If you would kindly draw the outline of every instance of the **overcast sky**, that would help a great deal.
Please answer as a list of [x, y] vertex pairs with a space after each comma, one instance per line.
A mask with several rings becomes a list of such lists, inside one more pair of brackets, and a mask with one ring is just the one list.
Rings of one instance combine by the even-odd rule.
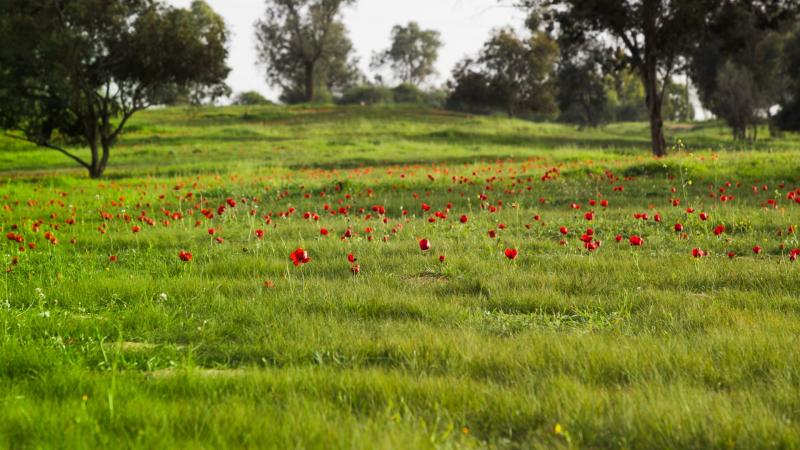
[[[395, 25], [416, 21], [424, 28], [440, 31], [444, 43], [437, 66], [439, 75], [435, 82], [441, 83], [447, 80], [454, 65], [465, 56], [477, 52], [493, 28], [511, 25], [521, 29], [524, 18], [524, 13], [497, 0], [357, 0], [356, 4], [344, 9], [344, 18], [363, 70], [369, 74], [368, 66], [372, 53], [389, 47], [390, 29]], [[275, 100], [279, 93], [268, 86], [264, 80], [263, 71], [256, 66], [256, 54], [254, 42], [254, 23], [265, 12], [265, 2], [261, 0], [205, 0], [224, 17], [232, 33], [229, 64], [233, 70], [228, 83], [235, 91], [256, 90]], [[171, 4], [185, 8], [191, 4], [191, 0], [166, 0]]]

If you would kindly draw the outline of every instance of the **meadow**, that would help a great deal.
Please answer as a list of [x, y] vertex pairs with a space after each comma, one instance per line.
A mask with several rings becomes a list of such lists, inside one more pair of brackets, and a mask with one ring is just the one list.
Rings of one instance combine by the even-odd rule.
[[800, 165], [800, 136], [792, 134], [746, 146], [732, 144], [727, 130], [715, 123], [667, 125], [674, 146], [666, 159], [649, 157], [647, 124], [614, 124], [593, 130], [407, 107], [272, 107], [151, 110], [136, 116], [113, 155], [106, 179], [92, 180], [58, 153], [0, 139], [0, 448], [800, 448]]

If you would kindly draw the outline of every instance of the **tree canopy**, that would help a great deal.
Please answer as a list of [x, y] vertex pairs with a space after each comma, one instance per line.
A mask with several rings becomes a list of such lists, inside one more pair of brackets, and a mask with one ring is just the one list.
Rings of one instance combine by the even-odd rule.
[[[225, 63], [228, 52], [226, 46], [228, 34], [223, 21], [203, 1], [195, 1], [189, 9], [172, 8], [156, 1], [138, 0], [4, 0], [0, 5], [0, 64], [0, 127], [17, 132], [10, 135], [61, 152], [86, 168], [93, 179], [102, 176], [107, 166], [111, 150], [131, 116], [152, 104], [163, 91], [179, 86], [192, 86], [210, 93], [223, 89], [229, 70]], [[89, 160], [66, 149], [73, 145], [87, 146], [91, 152]]]
[[527, 37], [521, 37], [509, 29], [501, 29], [496, 31], [484, 45], [477, 58], [464, 60], [454, 69], [451, 93], [447, 101], [448, 107], [481, 112], [486, 108], [503, 110], [510, 116], [540, 117], [554, 114], [557, 109], [555, 98], [555, 65], [558, 54], [558, 46], [544, 32], [537, 32]]
[[341, 9], [355, 0], [266, 0], [266, 14], [256, 23], [256, 36], [259, 62], [266, 68], [266, 78], [269, 83], [282, 89], [281, 101], [289, 103], [317, 101], [321, 89], [328, 92], [339, 91], [358, 82], [361, 76], [357, 68], [353, 47], [341, 18]]
[[442, 45], [440, 33], [434, 30], [424, 30], [415, 22], [410, 22], [405, 26], [397, 25], [393, 27], [391, 34], [391, 46], [386, 50], [376, 55], [373, 59], [372, 68], [389, 66], [393, 72], [395, 77], [403, 83], [418, 85], [436, 73], [435, 64], [438, 57], [438, 52]]

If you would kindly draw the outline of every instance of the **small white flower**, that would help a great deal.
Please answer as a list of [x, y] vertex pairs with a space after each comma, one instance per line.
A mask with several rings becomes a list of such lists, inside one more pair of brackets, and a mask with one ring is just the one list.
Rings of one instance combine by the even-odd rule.
[[158, 296], [158, 300], [162, 302], [163, 302], [167, 301], [168, 297], [166, 293], [160, 293]]
[[39, 312], [39, 317], [48, 318], [50, 317], [50, 311], [44, 311], [40, 313]]
[[45, 300], [46, 297], [41, 288], [35, 288], [35, 292], [39, 300]]

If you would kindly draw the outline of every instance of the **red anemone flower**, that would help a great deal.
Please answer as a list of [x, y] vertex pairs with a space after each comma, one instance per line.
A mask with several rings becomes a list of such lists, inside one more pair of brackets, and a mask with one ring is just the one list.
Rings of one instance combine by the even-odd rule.
[[308, 252], [301, 248], [297, 248], [294, 252], [290, 254], [290, 258], [295, 266], [299, 266], [307, 263], [311, 261], [310, 256], [309, 258]]
[[635, 235], [629, 238], [630, 245], [635, 246], [641, 246], [644, 244], [644, 240], [639, 236]]
[[510, 260], [513, 260], [517, 258], [518, 254], [518, 250], [517, 249], [507, 248], [504, 253], [506, 257]]
[[192, 254], [192, 253], [181, 250], [179, 254], [179, 257], [182, 261], [187, 262], [191, 261], [193, 257]]
[[430, 249], [431, 248], [431, 244], [429, 240], [427, 239], [421, 239], [419, 242], [419, 246], [422, 251], [426, 251]]

